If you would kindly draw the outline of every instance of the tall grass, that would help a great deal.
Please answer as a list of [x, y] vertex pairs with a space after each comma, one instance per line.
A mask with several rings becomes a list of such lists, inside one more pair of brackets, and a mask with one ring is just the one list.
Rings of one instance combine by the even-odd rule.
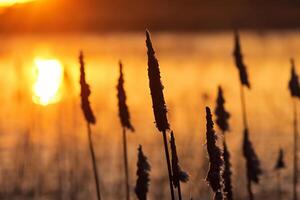
[[294, 60], [292, 58], [291, 61], [291, 78], [289, 82], [289, 88], [293, 103], [293, 126], [294, 132], [293, 136], [294, 140], [293, 151], [294, 156], [293, 157], [293, 174], [294, 172], [293, 179], [293, 200], [297, 200], [298, 196], [297, 192], [298, 178], [298, 155], [297, 157], [298, 149], [298, 127], [297, 122], [298, 124], [297, 113], [297, 101], [300, 97], [300, 89], [299, 80], [298, 76], [296, 72]]
[[119, 69], [120, 75], [118, 80], [117, 89], [118, 104], [119, 112], [119, 116], [123, 131], [122, 130], [123, 141], [124, 161], [125, 182], [126, 190], [126, 200], [130, 200], [130, 192], [129, 177], [127, 149], [127, 140], [126, 129], [130, 129], [133, 133], [134, 129], [130, 121], [130, 116], [127, 104], [126, 103], [126, 95], [124, 87], [123, 68], [121, 61], [119, 63]]
[[163, 92], [163, 86], [160, 79], [160, 71], [158, 61], [155, 56], [155, 52], [153, 48], [150, 36], [150, 32], [146, 31], [146, 43], [148, 59], [148, 73], [149, 83], [152, 100], [153, 109], [155, 120], [156, 126], [161, 133], [162, 133], [164, 146], [167, 165], [169, 180], [170, 192], [172, 200], [175, 200], [174, 189], [172, 183], [172, 174], [170, 158], [168, 145], [166, 131], [170, 129], [169, 124], [167, 117], [167, 110]]
[[213, 123], [211, 111], [209, 107], [206, 107], [206, 137], [207, 143], [206, 141], [208, 155], [209, 159], [209, 170], [207, 175], [206, 180], [211, 187], [215, 194], [214, 199], [217, 200], [221, 200], [223, 199], [222, 190], [223, 182], [221, 176], [222, 172], [222, 168], [223, 162], [221, 149], [217, 146], [217, 135], [214, 129], [214, 123]]
[[173, 174], [172, 179], [173, 185], [178, 191], [178, 196], [179, 200], [182, 200], [182, 198], [180, 182], [186, 182], [189, 180], [189, 176], [186, 172], [182, 170], [179, 164], [179, 162], [176, 147], [175, 138], [172, 130], [171, 135], [170, 144], [171, 148], [172, 162], [172, 170]]
[[232, 173], [231, 171], [230, 154], [227, 147], [225, 133], [229, 131], [229, 125], [228, 121], [230, 117], [230, 113], [226, 111], [225, 106], [225, 100], [223, 95], [223, 91], [220, 85], [218, 88], [218, 97], [217, 95], [215, 114], [217, 118], [216, 123], [222, 132], [223, 136], [224, 136], [223, 143], [223, 150], [222, 154], [224, 161], [224, 170], [222, 174], [222, 176], [224, 183], [223, 194], [224, 198], [228, 200], [232, 200], [233, 198], [232, 185], [231, 177]]
[[96, 188], [97, 196], [98, 200], [101, 200], [100, 184], [96, 158], [93, 144], [91, 128], [91, 124], [95, 124], [96, 123], [96, 119], [91, 108], [90, 104], [89, 99], [88, 99], [91, 93], [90, 87], [89, 86], [86, 81], [85, 76], [85, 66], [83, 52], [80, 52], [79, 60], [80, 66], [80, 80], [81, 92], [80, 97], [81, 95], [81, 107], [87, 123], [87, 129], [89, 145], [90, 152], [91, 156], [94, 175]]
[[251, 142], [249, 136], [249, 130], [247, 118], [246, 104], [244, 91], [244, 87], [246, 87], [250, 90], [250, 84], [245, 63], [244, 63], [240, 42], [240, 38], [238, 32], [235, 32], [234, 43], [235, 44], [234, 49], [234, 53], [233, 53], [236, 66], [239, 72], [240, 82], [240, 90], [242, 110], [242, 115], [244, 128], [243, 151], [244, 156], [246, 160], [247, 182], [247, 187], [249, 198], [251, 200], [255, 199], [252, 190], [252, 182], [257, 183], [259, 183], [259, 176], [262, 172], [260, 168], [260, 163]]
[[135, 192], [139, 200], [146, 200], [147, 198], [148, 189], [150, 180], [149, 175], [151, 168], [146, 156], [144, 154], [142, 150], [142, 146], [140, 145], [138, 149], [138, 153], [137, 172], [137, 178], [138, 176], [136, 183]]
[[283, 149], [280, 149], [279, 151], [277, 160], [275, 164], [274, 169], [276, 171], [277, 175], [277, 183], [278, 199], [280, 200], [282, 199], [281, 182], [281, 170], [283, 170], [286, 166], [284, 160], [284, 154]]

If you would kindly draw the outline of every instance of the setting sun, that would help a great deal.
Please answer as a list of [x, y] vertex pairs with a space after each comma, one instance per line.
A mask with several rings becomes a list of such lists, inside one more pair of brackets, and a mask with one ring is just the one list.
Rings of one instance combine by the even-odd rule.
[[62, 65], [59, 60], [54, 59], [46, 60], [37, 58], [34, 62], [35, 66], [35, 75], [36, 77], [35, 82], [33, 86], [33, 102], [37, 104], [46, 105], [55, 103], [59, 101], [61, 97], [59, 90], [62, 83], [63, 75], [63, 69]]
[[18, 4], [31, 2], [34, 0], [0, 0], [0, 6], [11, 6], [15, 4]]

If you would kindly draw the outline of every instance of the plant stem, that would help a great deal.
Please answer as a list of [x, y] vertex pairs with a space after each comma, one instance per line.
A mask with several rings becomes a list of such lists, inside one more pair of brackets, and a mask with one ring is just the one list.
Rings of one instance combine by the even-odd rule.
[[178, 191], [178, 196], [179, 200], [182, 200], [182, 196], [181, 191], [180, 180], [178, 183], [178, 189], [177, 187]]
[[240, 84], [240, 91], [241, 99], [242, 113], [243, 119], [244, 129], [248, 129], [247, 115], [246, 104], [245, 98], [244, 89], [242, 84]]
[[293, 149], [294, 153], [293, 174], [294, 172], [293, 181], [293, 200], [297, 200], [297, 193], [298, 175], [297, 176], [298, 168], [298, 154], [297, 156], [298, 150], [298, 135], [297, 118], [297, 103], [295, 98], [293, 98], [293, 103], [294, 119], [293, 123], [294, 131], [294, 144]]
[[130, 194], [129, 179], [128, 164], [127, 147], [127, 145], [126, 130], [127, 129], [123, 128], [123, 142], [124, 158], [124, 163], [125, 177], [126, 193], [126, 200], [129, 200], [130, 198]]
[[281, 186], [281, 177], [280, 170], [281, 169], [277, 170], [277, 184], [278, 196], [278, 200], [281, 200], [282, 199]]
[[251, 180], [248, 179], [247, 182], [247, 188], [249, 196], [249, 200], [254, 200], [254, 198], [252, 190], [252, 185]]
[[173, 200], [175, 200], [174, 189], [173, 190], [172, 180], [172, 176], [171, 165], [169, 153], [167, 140], [166, 131], [162, 131], [164, 145], [165, 151], [166, 160], [167, 164], [168, 171], [169, 181], [170, 188], [171, 198]]
[[90, 151], [91, 155], [92, 162], [94, 175], [95, 180], [95, 184], [97, 193], [97, 199], [100, 200], [101, 200], [100, 185], [98, 174], [98, 172], [96, 160], [93, 144], [92, 140], [91, 131], [90, 123], [87, 123], [88, 132], [89, 146]]

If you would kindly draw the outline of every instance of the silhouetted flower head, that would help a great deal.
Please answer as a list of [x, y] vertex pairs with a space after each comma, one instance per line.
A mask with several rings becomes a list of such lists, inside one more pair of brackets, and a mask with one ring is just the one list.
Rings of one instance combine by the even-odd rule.
[[171, 133], [171, 138], [170, 143], [171, 147], [172, 161], [172, 173], [173, 171], [172, 180], [173, 184], [175, 188], [177, 188], [179, 184], [179, 182], [187, 182], [189, 179], [189, 174], [182, 170], [179, 164], [176, 147], [174, 133], [173, 135], [173, 130]]
[[282, 149], [280, 149], [278, 155], [278, 156], [274, 169], [276, 170], [280, 170], [286, 167], [284, 160], [284, 153]]
[[138, 153], [137, 172], [137, 178], [135, 190], [136, 195], [139, 200], [146, 200], [147, 198], [147, 194], [150, 180], [149, 175], [150, 169], [150, 165], [147, 160], [147, 158], [143, 153], [141, 144], [138, 149]]
[[231, 200], [233, 199], [232, 184], [231, 177], [232, 173], [231, 170], [230, 155], [226, 144], [224, 140], [223, 144], [224, 148], [223, 152], [224, 166], [224, 170], [222, 174], [222, 177], [224, 181], [224, 195], [226, 198], [224, 199]]
[[242, 84], [243, 85], [247, 86], [250, 90], [250, 84], [248, 78], [247, 71], [245, 63], [244, 65], [243, 57], [241, 49], [240, 40], [238, 32], [235, 32], [235, 41], [234, 56], [237, 69], [238, 68], [240, 76], [240, 80]]
[[83, 111], [85, 117], [88, 123], [95, 124], [96, 122], [96, 120], [90, 105], [89, 98], [91, 91], [89, 86], [86, 81], [85, 76], [85, 70], [84, 57], [82, 52], [80, 52], [79, 60], [80, 66], [80, 77], [81, 95], [81, 107]]
[[210, 108], [206, 106], [206, 122], [207, 120], [206, 129], [206, 136], [207, 142], [206, 142], [209, 160], [209, 170], [207, 175], [206, 180], [211, 187], [215, 193], [215, 199], [220, 199], [221, 196], [222, 198], [221, 192], [222, 186], [223, 184], [221, 180], [222, 165], [223, 165], [222, 153], [220, 149], [216, 144], [217, 140], [217, 136], [213, 127], [214, 125]]
[[251, 181], [255, 183], [259, 183], [259, 177], [262, 173], [261, 167], [260, 166], [260, 162], [256, 154], [252, 144], [249, 138], [249, 134], [247, 129], [245, 129], [244, 132], [243, 150], [243, 154], [246, 160], [246, 166], [247, 174], [247, 178]]
[[226, 111], [224, 106], [225, 102], [225, 100], [223, 96], [223, 92], [221, 87], [219, 85], [218, 89], [218, 93], [217, 102], [216, 100], [217, 105], [215, 110], [215, 114], [217, 117], [217, 118], [216, 122], [220, 129], [224, 132], [229, 130], [229, 127], [228, 120], [230, 117], [230, 116], [229, 112]]
[[289, 86], [290, 92], [292, 97], [295, 97], [300, 98], [300, 85], [298, 76], [296, 72], [294, 60], [292, 58], [291, 60], [291, 66], [292, 64], [291, 73], [291, 78], [289, 82]]
[[159, 131], [164, 131], [169, 130], [169, 125], [167, 117], [167, 110], [165, 101], [163, 93], [163, 86], [161, 82], [160, 71], [158, 61], [155, 56], [155, 54], [151, 41], [150, 35], [148, 31], [146, 31], [146, 44], [148, 51], [147, 50], [148, 60], [148, 72], [149, 82], [152, 100], [154, 114], [155, 118], [156, 126], [157, 127]]
[[123, 66], [121, 62], [120, 61], [119, 66], [120, 74], [117, 87], [118, 106], [119, 110], [119, 116], [121, 123], [123, 127], [128, 129], [132, 131], [134, 131], [134, 129], [130, 121], [130, 116], [126, 102], [126, 94], [124, 88], [123, 68]]

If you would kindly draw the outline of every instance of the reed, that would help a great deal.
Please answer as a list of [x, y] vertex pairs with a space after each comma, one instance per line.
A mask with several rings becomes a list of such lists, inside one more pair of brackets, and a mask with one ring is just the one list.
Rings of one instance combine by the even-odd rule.
[[172, 183], [172, 174], [170, 158], [166, 132], [170, 129], [169, 123], [167, 117], [167, 110], [163, 92], [163, 86], [160, 79], [161, 79], [159, 66], [157, 58], [155, 56], [155, 52], [153, 48], [150, 36], [150, 32], [146, 31], [146, 43], [148, 59], [148, 72], [149, 84], [152, 100], [152, 105], [157, 129], [162, 133], [164, 146], [167, 165], [169, 180], [171, 199], [175, 200], [174, 189]]
[[135, 130], [134, 129], [130, 121], [130, 116], [127, 104], [126, 103], [126, 95], [124, 87], [123, 68], [121, 61], [119, 63], [119, 69], [120, 75], [118, 80], [117, 89], [118, 106], [119, 110], [119, 116], [123, 131], [122, 130], [123, 142], [123, 148], [124, 166], [125, 180], [126, 196], [126, 200], [130, 200], [130, 194], [129, 175], [128, 159], [127, 146], [127, 138], [126, 129], [128, 129], [133, 132]]
[[189, 179], [189, 175], [184, 171], [182, 169], [179, 164], [175, 140], [175, 138], [172, 130], [171, 135], [170, 144], [171, 148], [172, 162], [172, 170], [173, 174], [172, 179], [173, 185], [178, 191], [178, 196], [179, 200], [182, 200], [182, 198], [180, 182], [186, 183]]
[[241, 48], [240, 39], [238, 32], [236, 31], [234, 35], [235, 35], [234, 40], [235, 45], [233, 54], [236, 66], [239, 72], [240, 82], [240, 92], [242, 111], [242, 115], [244, 128], [243, 151], [244, 156], [246, 160], [247, 182], [247, 187], [249, 198], [251, 200], [255, 199], [252, 190], [252, 182], [257, 183], [259, 182], [258, 176], [262, 174], [258, 158], [255, 152], [249, 137], [249, 131], [247, 117], [246, 104], [244, 91], [244, 87], [251, 88], [247, 72], [247, 69], [243, 59], [243, 56]]
[[217, 200], [223, 200], [222, 189], [223, 184], [221, 176], [222, 172], [222, 166], [224, 162], [222, 158], [222, 154], [221, 150], [217, 145], [217, 135], [214, 129], [214, 123], [213, 123], [211, 111], [209, 107], [206, 107], [206, 137], [207, 143], [206, 141], [208, 155], [209, 159], [209, 170], [207, 175], [206, 180], [211, 187], [215, 194], [214, 199]]
[[224, 160], [224, 170], [222, 174], [222, 178], [224, 182], [223, 194], [224, 198], [228, 200], [232, 200], [233, 198], [232, 186], [231, 175], [232, 177], [230, 158], [230, 154], [227, 147], [225, 133], [229, 131], [229, 125], [228, 121], [230, 117], [230, 115], [228, 111], [226, 111], [225, 106], [225, 100], [223, 95], [223, 91], [220, 85], [218, 88], [218, 97], [217, 95], [215, 114], [217, 118], [216, 123], [222, 132], [224, 137], [223, 142], [223, 149], [222, 156]]
[[244, 132], [243, 150], [243, 154], [245, 158], [246, 162], [247, 178], [247, 187], [249, 198], [251, 200], [255, 199], [254, 198], [253, 192], [252, 189], [252, 182], [257, 183], [259, 183], [259, 177], [262, 173], [261, 167], [260, 166], [260, 162], [256, 154], [252, 144], [249, 138], [249, 134], [247, 129], [245, 129]]
[[286, 165], [284, 161], [284, 154], [283, 149], [280, 149], [279, 151], [277, 160], [275, 164], [274, 169], [276, 171], [277, 175], [277, 186], [278, 196], [278, 200], [281, 200], [282, 198], [281, 180], [281, 170], [283, 170], [286, 166]]
[[81, 107], [87, 123], [87, 130], [89, 146], [91, 157], [94, 175], [95, 181], [96, 190], [97, 198], [99, 200], [101, 200], [101, 195], [100, 186], [99, 175], [98, 171], [96, 158], [94, 148], [92, 137], [91, 124], [95, 124], [96, 123], [96, 119], [91, 108], [89, 100], [89, 97], [91, 93], [90, 87], [86, 81], [85, 76], [85, 66], [83, 52], [80, 52], [79, 60], [80, 66], [80, 81], [81, 95], [80, 93], [81, 99]]
[[149, 173], [151, 169], [149, 162], [148, 163], [147, 158], [144, 154], [142, 150], [142, 146], [140, 145], [138, 149], [138, 153], [137, 172], [137, 178], [138, 176], [136, 183], [135, 192], [139, 200], [147, 200], [147, 196], [150, 179], [149, 177]]
[[289, 82], [289, 88], [293, 103], [293, 125], [294, 133], [293, 138], [294, 140], [293, 151], [293, 198], [295, 200], [297, 200], [298, 194], [297, 195], [298, 176], [297, 171], [298, 173], [298, 155], [297, 157], [298, 149], [298, 132], [297, 105], [297, 101], [300, 97], [300, 87], [298, 75], [297, 76], [296, 70], [295, 63], [293, 59], [291, 59], [291, 78]]

